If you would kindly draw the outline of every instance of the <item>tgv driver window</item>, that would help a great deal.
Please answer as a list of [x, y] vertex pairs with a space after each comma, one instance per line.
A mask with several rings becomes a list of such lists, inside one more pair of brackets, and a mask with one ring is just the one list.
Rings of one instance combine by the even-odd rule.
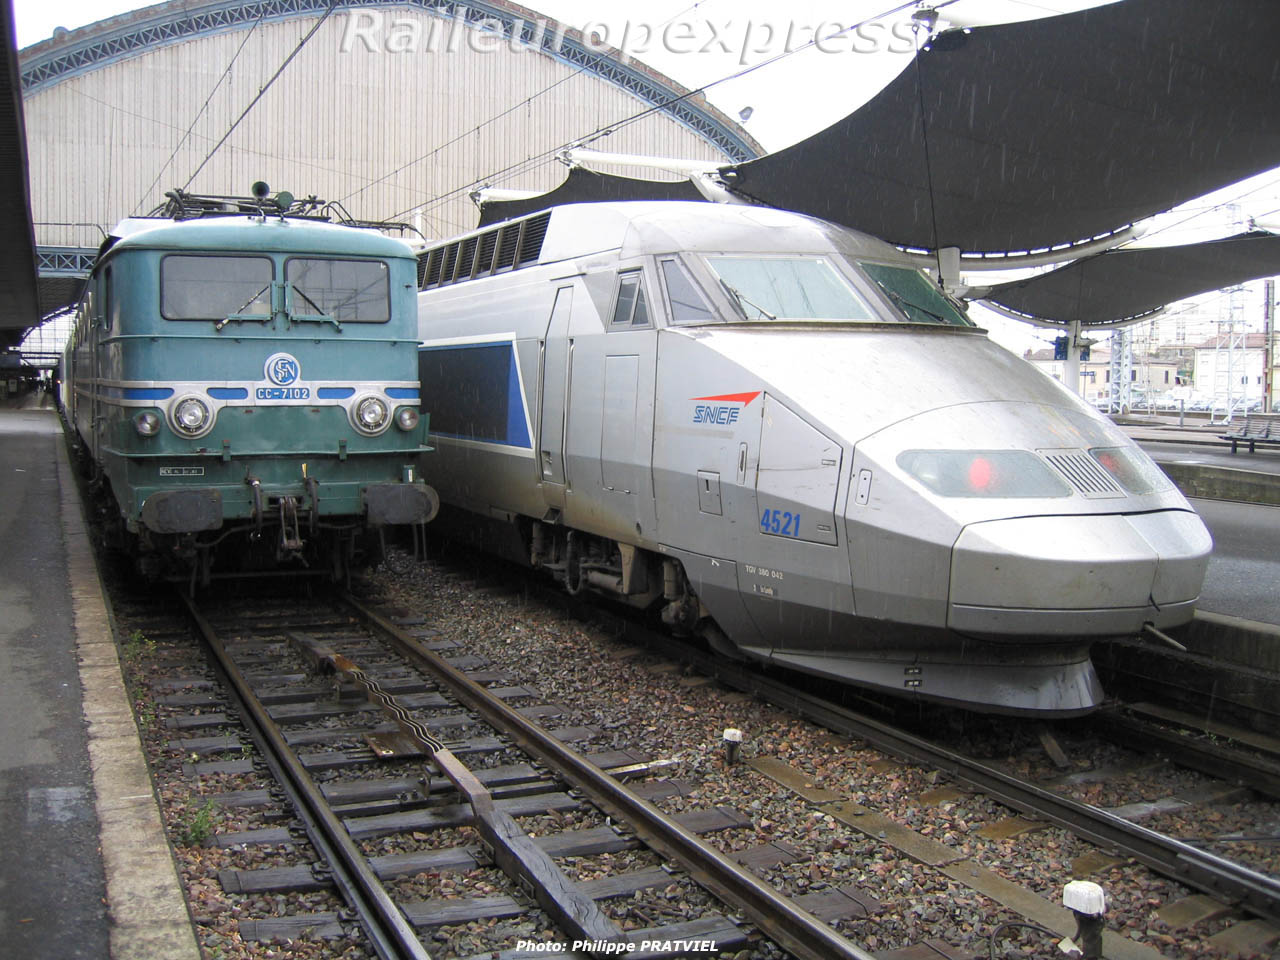
[[734, 306], [747, 320], [871, 320], [873, 314], [826, 258], [709, 257], [708, 261]]
[[858, 265], [869, 275], [903, 315], [913, 322], [970, 326], [975, 326], [942, 292], [937, 284], [920, 271], [912, 268], [859, 261]]
[[662, 259], [660, 263], [663, 278], [666, 285], [672, 320], [676, 323], [696, 323], [713, 321], [716, 317], [681, 266], [673, 259]]
[[620, 274], [615, 308], [610, 326], [610, 330], [644, 327], [649, 325], [649, 316], [642, 279], [641, 271], [636, 270]]

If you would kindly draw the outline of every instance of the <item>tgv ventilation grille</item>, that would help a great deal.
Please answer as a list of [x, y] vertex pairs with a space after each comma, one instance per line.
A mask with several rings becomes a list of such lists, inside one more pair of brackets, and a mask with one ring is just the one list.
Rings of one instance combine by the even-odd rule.
[[1112, 498], [1125, 495], [1107, 472], [1089, 455], [1079, 450], [1051, 450], [1040, 451], [1047, 461], [1057, 469], [1077, 491], [1087, 498]]
[[534, 265], [538, 262], [551, 217], [550, 211], [508, 223], [500, 227], [425, 251], [418, 258], [418, 287], [424, 290]]

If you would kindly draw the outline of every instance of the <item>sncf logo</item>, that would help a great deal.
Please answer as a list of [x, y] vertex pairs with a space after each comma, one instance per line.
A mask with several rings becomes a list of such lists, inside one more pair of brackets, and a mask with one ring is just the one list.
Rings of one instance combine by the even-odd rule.
[[296, 382], [300, 377], [300, 364], [292, 355], [285, 353], [277, 353], [268, 358], [264, 366], [264, 372], [267, 379], [278, 386], [287, 386]]
[[738, 421], [743, 410], [759, 395], [760, 391], [693, 398], [695, 405], [692, 423], [700, 423], [722, 425], [731, 425]]

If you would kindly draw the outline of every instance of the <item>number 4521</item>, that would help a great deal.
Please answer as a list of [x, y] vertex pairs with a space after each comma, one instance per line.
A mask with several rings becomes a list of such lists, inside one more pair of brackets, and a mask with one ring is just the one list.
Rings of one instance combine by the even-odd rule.
[[799, 534], [800, 514], [776, 509], [767, 509], [762, 512], [761, 523], [761, 532], [770, 534], [795, 537]]

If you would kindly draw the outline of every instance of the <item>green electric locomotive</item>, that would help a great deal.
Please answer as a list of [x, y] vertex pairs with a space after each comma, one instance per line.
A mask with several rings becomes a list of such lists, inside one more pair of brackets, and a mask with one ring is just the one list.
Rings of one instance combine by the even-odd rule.
[[181, 573], [205, 584], [225, 569], [311, 569], [341, 577], [380, 546], [385, 527], [430, 521], [439, 505], [435, 492], [418, 478], [418, 457], [425, 452], [427, 417], [418, 411], [416, 260], [408, 244], [375, 231], [285, 214], [285, 206], [260, 198], [256, 212], [183, 219], [143, 218], [125, 220], [103, 246], [81, 302], [66, 353], [65, 413], [114, 509], [111, 524], [150, 575]]

